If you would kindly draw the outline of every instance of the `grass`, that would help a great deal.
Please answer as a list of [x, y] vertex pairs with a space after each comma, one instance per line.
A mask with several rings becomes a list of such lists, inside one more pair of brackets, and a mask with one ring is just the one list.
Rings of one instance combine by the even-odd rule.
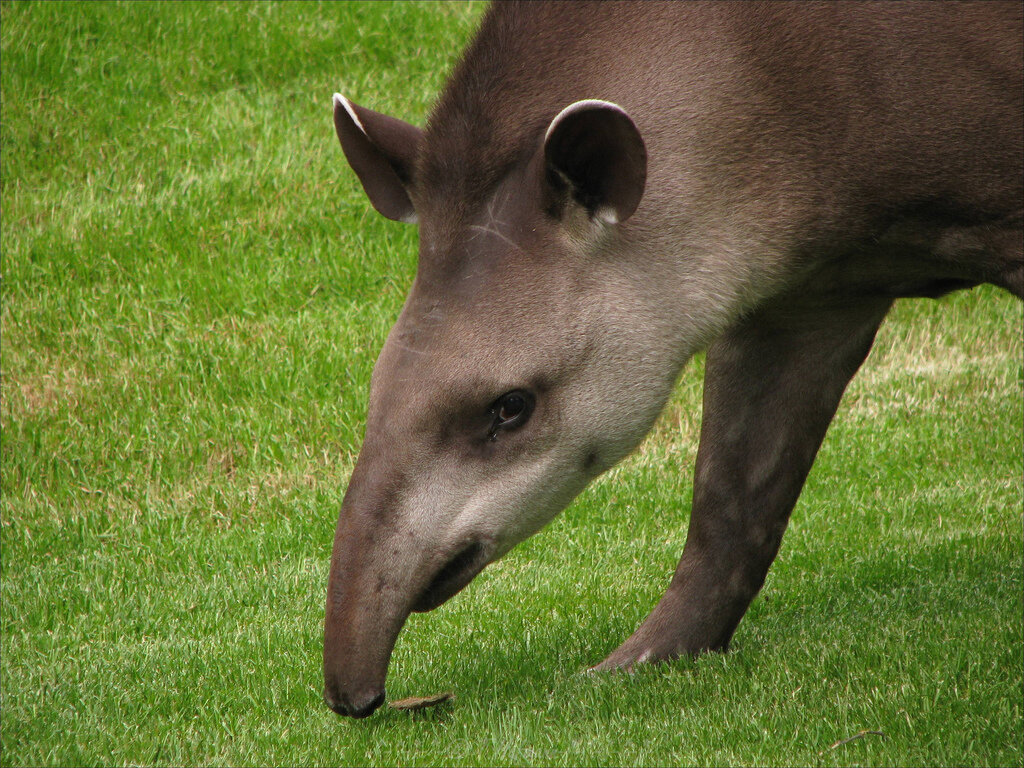
[[[483, 8], [477, 4], [6, 3], [0, 4], [2, 213], [0, 587], [0, 764], [144, 764], [893, 764], [1020, 765], [1024, 759], [1022, 557], [1022, 311], [1020, 302], [991, 288], [898, 306], [832, 427], [765, 588], [738, 629], [732, 653], [676, 662], [624, 678], [580, 676], [633, 630], [665, 588], [684, 540], [700, 411], [701, 360], [688, 369], [655, 432], [636, 454], [592, 486], [551, 527], [484, 572], [462, 595], [434, 613], [413, 617], [396, 646], [388, 698], [454, 690], [453, 704], [414, 715], [385, 709], [367, 721], [340, 720], [320, 702], [323, 599], [336, 510], [360, 443], [370, 369], [415, 270], [415, 231], [374, 215], [342, 158], [330, 120], [330, 93], [340, 89], [359, 103], [420, 123]], [[881, 731], [834, 747], [865, 729]]]

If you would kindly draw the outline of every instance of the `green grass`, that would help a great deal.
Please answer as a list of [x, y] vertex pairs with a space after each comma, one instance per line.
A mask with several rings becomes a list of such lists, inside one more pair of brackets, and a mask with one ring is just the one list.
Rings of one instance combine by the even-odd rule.
[[[420, 123], [483, 8], [477, 4], [72, 4], [7, 2], [1, 5], [2, 365], [0, 536], [0, 764], [130, 764], [1022, 764], [1023, 609], [1022, 604], [1022, 310], [1019, 301], [988, 287], [935, 302], [904, 302], [896, 309], [833, 425], [765, 587], [735, 636], [733, 652], [610, 678], [579, 675], [634, 630], [666, 585], [684, 541], [700, 412], [700, 359], [685, 374], [665, 415], [641, 450], [595, 484], [543, 533], [522, 545], [439, 611], [413, 617], [395, 648], [388, 698], [454, 690], [454, 703], [415, 715], [384, 709], [367, 721], [340, 720], [320, 703], [324, 590], [337, 507], [360, 443], [370, 369], [415, 269], [415, 230], [383, 220], [370, 209], [336, 145], [329, 96], [339, 89], [360, 103]], [[835, 747], [865, 729], [883, 731]]]

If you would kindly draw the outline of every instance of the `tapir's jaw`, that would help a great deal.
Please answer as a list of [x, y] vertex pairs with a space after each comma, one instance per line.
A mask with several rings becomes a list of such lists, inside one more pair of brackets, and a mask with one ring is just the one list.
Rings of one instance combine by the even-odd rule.
[[412, 612], [426, 612], [438, 607], [460, 591], [471, 582], [488, 563], [487, 547], [478, 542], [473, 542], [459, 550], [437, 573], [426, 587], [413, 602]]

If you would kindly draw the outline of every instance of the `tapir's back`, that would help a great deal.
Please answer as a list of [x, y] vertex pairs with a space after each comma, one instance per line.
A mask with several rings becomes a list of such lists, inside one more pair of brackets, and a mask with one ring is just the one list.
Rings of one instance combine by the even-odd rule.
[[1019, 206], [1021, 184], [1022, 8], [1020, 2], [935, 3], [728, 3], [672, 2], [495, 3], [448, 85], [429, 124], [421, 179], [462, 199], [478, 197], [538, 138], [559, 108], [582, 98], [601, 98], [620, 104], [634, 118], [649, 147], [649, 210], [666, 210], [659, 203], [674, 192], [679, 178], [728, 187], [727, 170], [743, 168], [747, 185], [772, 187], [779, 170], [792, 180], [850, 190], [851, 195], [893, 198], [895, 205], [927, 195], [950, 195], [980, 216], [1000, 216]]

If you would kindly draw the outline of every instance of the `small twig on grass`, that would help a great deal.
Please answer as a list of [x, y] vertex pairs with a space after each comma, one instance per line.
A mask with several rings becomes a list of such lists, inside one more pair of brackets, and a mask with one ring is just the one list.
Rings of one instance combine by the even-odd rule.
[[852, 736], [835, 742], [826, 750], [819, 752], [819, 756], [823, 755], [825, 751], [831, 751], [841, 746], [868, 735], [873, 735], [885, 737], [884, 732], [876, 730], [865, 729]]

